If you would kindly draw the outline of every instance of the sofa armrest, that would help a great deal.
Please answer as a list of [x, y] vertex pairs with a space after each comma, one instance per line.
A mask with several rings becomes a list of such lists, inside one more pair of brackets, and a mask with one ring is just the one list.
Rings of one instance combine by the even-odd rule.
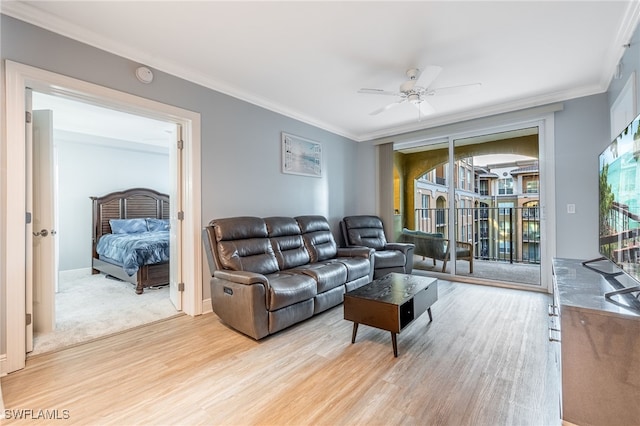
[[268, 290], [269, 284], [268, 280], [264, 275], [245, 271], [234, 271], [216, 270], [210, 281], [212, 309], [221, 320], [235, 329], [257, 340], [261, 339], [269, 334]]
[[395, 242], [393, 243], [387, 243], [385, 246], [385, 250], [394, 250], [402, 252], [404, 255], [406, 260], [405, 265], [405, 272], [410, 275], [413, 269], [415, 249], [415, 244], [411, 243], [405, 243]]
[[[471, 257], [473, 257], [473, 244], [468, 242], [460, 241], [456, 241], [455, 243], [458, 250], [468, 250], [470, 254]], [[447, 238], [446, 243], [446, 253], [447, 257], [449, 256], [450, 248], [449, 240]]]
[[264, 275], [257, 273], [246, 271], [235, 271], [219, 270], [215, 270], [213, 276], [220, 279], [230, 281], [236, 283], [249, 285], [256, 284], [262, 284], [268, 287], [269, 283], [268, 279]]
[[385, 246], [385, 250], [395, 250], [403, 252], [406, 256], [410, 254], [412, 255], [415, 248], [415, 245], [412, 243], [387, 243]]
[[462, 241], [456, 241], [456, 246], [460, 249], [468, 250], [470, 254], [471, 257], [473, 257], [473, 244], [468, 242]]
[[337, 249], [337, 256], [342, 257], [358, 257], [371, 258], [375, 250], [371, 248], [362, 246], [352, 246], [348, 247], [342, 247]]
[[473, 244], [468, 242], [460, 241], [456, 241], [456, 245], [461, 247], [465, 247], [471, 249], [473, 248]]

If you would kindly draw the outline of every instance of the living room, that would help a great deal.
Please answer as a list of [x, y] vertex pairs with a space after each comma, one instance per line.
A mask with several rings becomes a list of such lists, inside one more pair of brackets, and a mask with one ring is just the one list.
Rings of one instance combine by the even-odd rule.
[[[140, 84], [133, 73], [140, 63], [3, 14], [2, 19], [2, 59], [28, 65], [196, 112], [201, 115], [201, 204], [199, 229], [214, 218], [244, 215], [258, 216], [320, 214], [327, 217], [338, 236], [338, 220], [350, 214], [377, 212], [386, 195], [377, 191], [377, 146], [392, 139], [433, 138], [467, 129], [471, 125], [479, 129], [491, 126], [498, 127], [549, 115], [553, 116], [553, 126], [548, 129], [553, 140], [553, 163], [547, 164], [547, 171], [553, 174], [555, 184], [549, 191], [548, 214], [555, 220], [549, 223], [549, 234], [545, 236], [554, 257], [589, 258], [597, 255], [597, 193], [593, 189], [597, 184], [597, 155], [611, 139], [609, 128], [610, 109], [639, 63], [638, 34], [633, 32], [621, 61], [620, 77], [611, 80], [605, 89], [563, 101], [559, 107], [555, 102], [551, 111], [534, 107], [480, 117], [462, 123], [456, 128], [454, 124], [416, 131], [399, 138], [374, 138], [361, 142], [304, 121], [269, 110], [154, 68], [153, 85]], [[321, 179], [281, 173], [281, 132], [298, 135], [322, 143], [325, 166]], [[201, 304], [205, 305], [209, 297], [209, 271], [201, 251], [201, 261]], [[13, 278], [3, 261], [2, 294]], [[233, 336], [229, 340], [246, 349], [255, 345]], [[6, 219], [4, 208], [11, 204], [5, 189], [3, 193], [3, 223]], [[6, 333], [2, 334], [0, 354], [7, 353]], [[566, 204], [576, 205], [575, 214], [567, 214]], [[11, 242], [4, 241], [2, 252], [11, 251]], [[10, 326], [3, 315], [1, 324], [3, 332]], [[547, 288], [550, 289], [551, 273], [547, 270]], [[342, 334], [345, 328], [339, 326], [335, 331]], [[304, 331], [314, 333], [306, 323]], [[329, 321], [338, 319], [334, 314]]]

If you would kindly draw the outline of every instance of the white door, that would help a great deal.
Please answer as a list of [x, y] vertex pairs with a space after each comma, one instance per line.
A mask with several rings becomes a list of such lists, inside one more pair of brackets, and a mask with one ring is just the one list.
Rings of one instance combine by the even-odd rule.
[[33, 160], [32, 103], [32, 93], [31, 89], [25, 89], [25, 110], [26, 114], [25, 141], [25, 208], [27, 217], [25, 231], [25, 303], [26, 323], [25, 348], [27, 353], [33, 351], [33, 238], [33, 195], [33, 171]]
[[170, 194], [170, 222], [171, 226], [170, 239], [170, 299], [178, 311], [182, 309], [182, 298], [184, 287], [182, 276], [182, 252], [181, 248], [183, 231], [182, 227], [183, 223], [182, 216], [183, 195], [182, 186], [182, 128], [180, 125], [176, 125], [174, 138], [169, 150], [170, 154], [170, 164], [169, 168], [170, 180], [173, 184]]
[[55, 181], [53, 139], [53, 111], [49, 110], [33, 111], [32, 190], [32, 225], [33, 267], [33, 322], [34, 332], [38, 333], [51, 332], [55, 327], [55, 291], [57, 287], [57, 269], [56, 230]]

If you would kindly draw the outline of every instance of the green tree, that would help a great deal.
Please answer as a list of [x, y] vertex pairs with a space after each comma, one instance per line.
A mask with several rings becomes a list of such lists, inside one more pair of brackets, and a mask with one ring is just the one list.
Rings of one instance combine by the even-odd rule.
[[614, 199], [614, 195], [612, 191], [611, 186], [608, 182], [607, 178], [609, 165], [606, 163], [600, 173], [599, 180], [599, 203], [600, 235], [606, 235], [610, 233], [610, 227], [607, 218], [612, 207]]

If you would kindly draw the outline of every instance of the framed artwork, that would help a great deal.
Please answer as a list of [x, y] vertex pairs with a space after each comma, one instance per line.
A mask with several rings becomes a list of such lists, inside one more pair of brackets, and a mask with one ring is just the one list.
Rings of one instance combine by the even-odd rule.
[[281, 140], [282, 146], [282, 172], [284, 173], [317, 177], [322, 177], [322, 148], [320, 143], [283, 132]]

